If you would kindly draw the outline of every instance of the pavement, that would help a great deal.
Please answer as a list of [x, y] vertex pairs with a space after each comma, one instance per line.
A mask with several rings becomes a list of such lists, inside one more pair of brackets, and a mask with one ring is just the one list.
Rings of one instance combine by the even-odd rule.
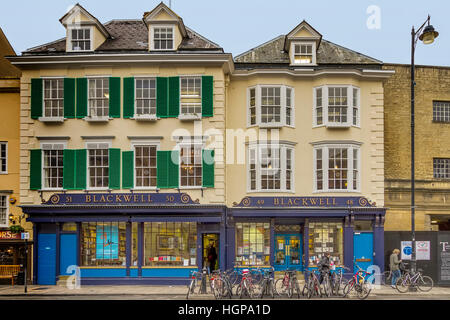
[[[84, 285], [77, 289], [72, 289], [65, 286], [56, 286], [28, 285], [26, 294], [24, 291], [24, 286], [18, 285], [13, 286], [0, 286], [0, 299], [3, 300], [10, 298], [20, 298], [47, 297], [50, 299], [60, 297], [80, 297], [96, 299], [101, 296], [106, 296], [110, 297], [114, 296], [128, 298], [128, 297], [145, 296], [151, 297], [162, 296], [177, 299], [184, 299], [187, 292], [187, 286], [183, 285], [174, 286], [139, 285], [131, 286], [121, 285], [111, 286], [89, 285]], [[430, 292], [414, 292], [400, 293], [389, 286], [379, 286], [378, 288], [374, 288], [370, 294], [370, 298], [375, 299], [385, 299], [391, 297], [402, 299], [435, 299], [446, 299], [450, 300], [450, 287], [434, 287]], [[214, 296], [210, 294], [193, 294], [190, 299], [214, 299]]]

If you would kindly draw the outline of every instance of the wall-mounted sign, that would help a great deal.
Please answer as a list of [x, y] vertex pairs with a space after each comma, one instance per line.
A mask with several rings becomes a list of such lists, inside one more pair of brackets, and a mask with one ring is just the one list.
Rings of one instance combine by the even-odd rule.
[[301, 207], [309, 208], [312, 207], [322, 207], [326, 208], [333, 207], [339, 208], [340, 207], [375, 207], [376, 205], [364, 197], [244, 197], [240, 203], [233, 203], [234, 207]]
[[[416, 260], [430, 260], [431, 246], [430, 241], [416, 241]], [[401, 244], [401, 259], [404, 260], [411, 260], [412, 252], [412, 242], [410, 241], [402, 241]]]
[[450, 234], [440, 233], [438, 236], [438, 260], [439, 262], [438, 271], [439, 276], [437, 281], [441, 284], [450, 284]]
[[199, 204], [199, 200], [193, 201], [189, 195], [185, 193], [88, 193], [90, 194], [82, 193], [75, 193], [71, 194], [67, 193], [63, 193], [59, 194], [53, 194], [45, 204], [46, 205], [120, 205], [171, 205], [176, 204], [180, 205], [191, 204]]
[[8, 230], [9, 231], [0, 231], [0, 240], [20, 240], [21, 238], [21, 234], [19, 233], [12, 233], [12, 232]]

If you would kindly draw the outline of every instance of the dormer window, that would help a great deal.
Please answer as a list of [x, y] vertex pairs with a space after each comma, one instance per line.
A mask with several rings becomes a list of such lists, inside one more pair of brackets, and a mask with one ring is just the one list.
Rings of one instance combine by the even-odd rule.
[[78, 29], [72, 29], [71, 32], [71, 50], [74, 51], [91, 51], [92, 46], [91, 43], [91, 32], [90, 28], [82, 28]]
[[174, 27], [172, 26], [155, 26], [151, 28], [153, 29], [152, 48], [154, 50], [174, 50]]
[[294, 65], [312, 65], [316, 64], [316, 44], [312, 42], [310, 43], [298, 43], [293, 42], [292, 44], [291, 51], [291, 64]]

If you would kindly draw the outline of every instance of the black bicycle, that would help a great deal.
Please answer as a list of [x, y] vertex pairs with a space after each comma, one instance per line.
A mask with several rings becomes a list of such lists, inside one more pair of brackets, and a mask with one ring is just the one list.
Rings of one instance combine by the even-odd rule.
[[264, 270], [263, 274], [263, 278], [260, 285], [259, 290], [260, 290], [259, 294], [259, 298], [263, 298], [265, 294], [266, 295], [271, 296], [273, 299], [276, 293], [275, 290], [274, 271], [273, 267], [268, 270]]

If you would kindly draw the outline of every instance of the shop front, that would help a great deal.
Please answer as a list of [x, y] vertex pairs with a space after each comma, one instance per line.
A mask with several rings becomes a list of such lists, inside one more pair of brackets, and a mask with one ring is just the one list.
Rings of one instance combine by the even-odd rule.
[[246, 197], [229, 209], [227, 216], [227, 267], [273, 267], [278, 271], [289, 269], [295, 269], [302, 272], [306, 268], [315, 268], [324, 254], [328, 253], [332, 262], [337, 266], [346, 266], [354, 270], [357, 265], [365, 269], [373, 265], [379, 266], [382, 272], [384, 264], [383, 256], [384, 244], [383, 226], [384, 222], [385, 209], [374, 206], [366, 198], [360, 197]]
[[29, 221], [33, 222], [36, 239], [34, 254], [34, 276], [33, 283], [51, 285], [79, 273], [82, 284], [183, 284], [188, 282], [191, 271], [196, 271], [204, 266], [205, 246], [214, 246], [217, 253], [216, 268], [224, 268], [225, 260], [225, 226], [224, 222], [225, 206], [201, 205], [184, 193], [145, 193], [69, 194], [54, 194], [49, 200], [41, 205], [23, 206], [23, 211], [29, 215]]
[[[0, 267], [4, 266], [9, 267], [16, 266], [17, 270], [19, 270], [17, 274], [19, 283], [23, 283], [23, 278], [25, 270], [25, 264], [28, 263], [28, 267], [30, 264], [30, 256], [27, 261], [26, 249], [26, 245], [25, 240], [21, 239], [21, 233], [13, 233], [8, 229], [0, 229]], [[0, 284], [11, 284], [11, 281], [8, 279], [0, 279]], [[29, 267], [27, 273], [29, 280], [31, 273]], [[31, 241], [28, 243], [29, 247], [32, 243]]]

